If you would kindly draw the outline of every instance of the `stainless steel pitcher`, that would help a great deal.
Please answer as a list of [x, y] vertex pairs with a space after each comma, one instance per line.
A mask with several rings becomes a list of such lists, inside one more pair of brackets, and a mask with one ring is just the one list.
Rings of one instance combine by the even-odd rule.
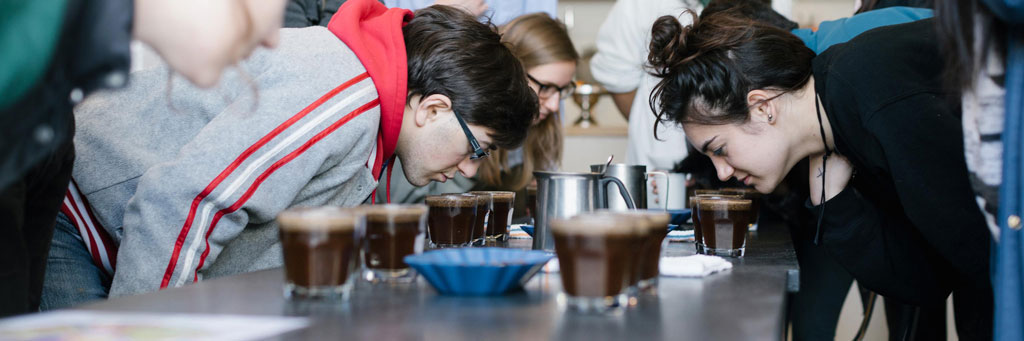
[[[621, 181], [613, 177], [603, 176], [599, 173], [584, 173], [535, 171], [534, 175], [537, 180], [537, 211], [535, 215], [535, 227], [533, 243], [533, 249], [554, 250], [554, 241], [549, 227], [551, 219], [558, 218], [567, 218], [580, 213], [608, 207], [607, 185], [614, 182], [622, 193], [627, 193], [625, 187]], [[634, 202], [628, 195], [623, 197], [628, 207], [635, 208]]]
[[[620, 193], [622, 198], [630, 197], [635, 204], [635, 208], [647, 208], [647, 180], [649, 176], [657, 176], [663, 178], [660, 183], [663, 191], [668, 189], [667, 176], [666, 172], [654, 171], [647, 171], [647, 166], [643, 165], [610, 164], [605, 171], [605, 164], [595, 164], [590, 166], [592, 172], [600, 173], [604, 173], [606, 177], [613, 177], [619, 179], [623, 184], [625, 188], [625, 192]], [[614, 211], [624, 211], [633, 207], [627, 206], [625, 201], [618, 196], [613, 195], [620, 190], [615, 186], [605, 185], [608, 198], [608, 204], [607, 208]]]

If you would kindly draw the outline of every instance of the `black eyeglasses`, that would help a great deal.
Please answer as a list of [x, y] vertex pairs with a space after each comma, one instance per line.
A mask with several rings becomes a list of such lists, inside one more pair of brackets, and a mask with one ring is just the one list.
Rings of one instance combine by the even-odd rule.
[[539, 81], [530, 75], [526, 74], [527, 78], [539, 86], [538, 92], [538, 96], [544, 98], [549, 98], [557, 93], [560, 95], [560, 98], [565, 98], [570, 95], [574, 91], [575, 87], [575, 82], [570, 81], [566, 86], [562, 87], [553, 84], [547, 83], [543, 83]]
[[472, 154], [470, 157], [471, 160], [481, 159], [490, 155], [489, 151], [486, 150], [481, 147], [477, 139], [473, 135], [464, 119], [458, 113], [453, 110], [454, 115], [457, 119], [463, 130], [467, 138], [472, 149]]

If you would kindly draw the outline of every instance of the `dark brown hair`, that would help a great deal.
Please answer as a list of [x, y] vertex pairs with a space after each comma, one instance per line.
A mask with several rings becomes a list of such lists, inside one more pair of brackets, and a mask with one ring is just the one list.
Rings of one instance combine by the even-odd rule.
[[493, 129], [494, 146], [502, 148], [514, 148], [520, 145], [525, 138], [528, 127], [538, 112], [538, 100], [533, 90], [529, 87], [522, 65], [501, 39], [493, 25], [479, 22], [466, 11], [447, 6], [436, 5], [417, 10], [414, 17], [402, 30], [406, 46], [408, 71], [408, 89], [410, 96], [440, 94], [450, 98], [454, 110], [469, 123]]
[[699, 20], [693, 11], [687, 11], [694, 23], [684, 28], [674, 16], [662, 16], [653, 24], [648, 65], [654, 76], [661, 78], [651, 95], [649, 103], [658, 118], [658, 122], [669, 121], [710, 125], [739, 124], [747, 121], [749, 108], [746, 98], [749, 91], [757, 89], [774, 90], [783, 93], [801, 89], [812, 75], [811, 61], [815, 54], [799, 38], [784, 30], [725, 12], [715, 13]]

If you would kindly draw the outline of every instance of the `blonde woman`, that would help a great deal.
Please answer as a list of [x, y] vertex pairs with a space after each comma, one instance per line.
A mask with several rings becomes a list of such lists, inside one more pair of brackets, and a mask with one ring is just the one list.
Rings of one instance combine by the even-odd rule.
[[[533, 13], [517, 17], [499, 28], [502, 37], [526, 69], [530, 86], [537, 92], [540, 108], [539, 114], [534, 120], [528, 131], [526, 140], [521, 148], [509, 150], [501, 149], [485, 160], [475, 177], [469, 178], [451, 173], [446, 183], [433, 183], [425, 187], [415, 188], [402, 178], [401, 174], [393, 174], [391, 194], [392, 202], [421, 202], [426, 195], [447, 192], [462, 192], [470, 190], [504, 190], [522, 192], [533, 180], [533, 170], [557, 170], [560, 165], [563, 139], [559, 111], [561, 101], [572, 92], [574, 85], [572, 80], [579, 57], [563, 24], [543, 13]], [[517, 196], [515, 213], [520, 214], [525, 212], [525, 192]]]

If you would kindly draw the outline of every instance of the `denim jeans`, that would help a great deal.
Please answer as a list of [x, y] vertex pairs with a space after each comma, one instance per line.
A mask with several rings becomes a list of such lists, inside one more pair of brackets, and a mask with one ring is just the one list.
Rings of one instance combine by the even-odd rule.
[[63, 213], [59, 213], [49, 253], [40, 307], [43, 311], [70, 307], [88, 302], [107, 298], [112, 278], [94, 264], [81, 236], [77, 229]]

